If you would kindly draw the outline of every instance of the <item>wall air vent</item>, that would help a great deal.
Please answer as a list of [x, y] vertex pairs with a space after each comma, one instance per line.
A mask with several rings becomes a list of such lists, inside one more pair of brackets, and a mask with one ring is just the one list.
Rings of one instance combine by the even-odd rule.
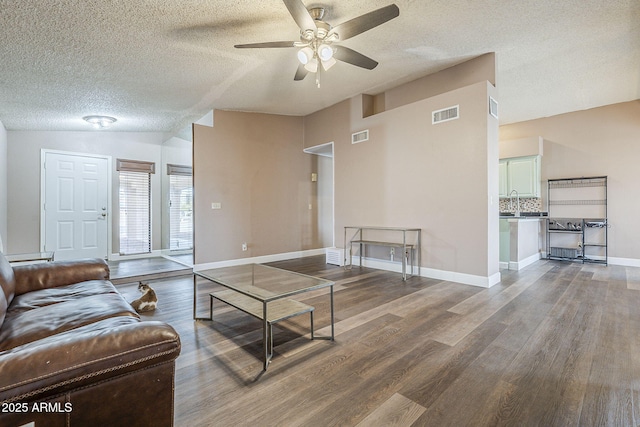
[[492, 116], [496, 118], [498, 118], [498, 104], [496, 100], [494, 98], [490, 97], [489, 98], [489, 111]]
[[452, 120], [459, 119], [459, 105], [454, 106], [432, 112], [432, 124], [435, 124]]
[[352, 134], [352, 139], [351, 137], [352, 144], [355, 144], [370, 140], [369, 139], [369, 130], [362, 130], [364, 131], [357, 132]]

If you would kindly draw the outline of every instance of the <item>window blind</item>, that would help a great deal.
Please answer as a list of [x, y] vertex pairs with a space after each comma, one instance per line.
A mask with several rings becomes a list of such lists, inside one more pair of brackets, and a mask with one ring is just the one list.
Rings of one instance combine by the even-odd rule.
[[[147, 253], [151, 253], [151, 178], [150, 171], [132, 171], [121, 167], [120, 160], [118, 166], [119, 173], [120, 239], [120, 254], [125, 255]], [[144, 162], [136, 162], [139, 164]]]

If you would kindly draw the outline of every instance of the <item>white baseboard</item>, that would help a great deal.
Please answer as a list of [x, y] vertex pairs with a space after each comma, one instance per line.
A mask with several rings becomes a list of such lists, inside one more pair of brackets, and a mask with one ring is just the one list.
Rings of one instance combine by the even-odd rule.
[[537, 254], [534, 254], [529, 257], [517, 262], [509, 262], [508, 265], [508, 269], [517, 271], [522, 269], [536, 262], [541, 259], [541, 257], [540, 253], [535, 253]]
[[325, 255], [326, 251], [326, 247], [325, 248], [317, 249], [277, 254], [245, 258], [230, 260], [200, 264], [196, 264], [192, 267], [194, 271], [200, 271], [210, 269], [226, 267], [256, 263], [259, 264], [293, 259], [319, 255]]
[[501, 274], [498, 272], [490, 276], [480, 276], [463, 273], [426, 268], [422, 267], [421, 272], [423, 277], [433, 278], [443, 280], [475, 286], [486, 288], [489, 288], [500, 282], [501, 278]]
[[503, 261], [499, 262], [499, 269], [503, 270], [504, 269], [509, 269], [509, 262], [501, 262]]
[[164, 251], [160, 250], [154, 250], [150, 253], [148, 253], [129, 255], [123, 255], [116, 253], [111, 254], [108, 258], [109, 261], [116, 261], [136, 259], [153, 258], [158, 257], [162, 257]]
[[[435, 269], [423, 267], [414, 267], [416, 274], [422, 277], [430, 278], [461, 283], [463, 284], [488, 288], [500, 282], [501, 276], [499, 272], [491, 276], [487, 277]], [[365, 257], [362, 261], [362, 266], [395, 272], [402, 272], [402, 263], [376, 259], [369, 259]], [[355, 256], [352, 259], [352, 265], [359, 265], [359, 257]], [[410, 267], [411, 266], [407, 265], [407, 275], [411, 275]]]
[[614, 265], [632, 267], [640, 267], [640, 259], [621, 258], [617, 257], [608, 257], [608, 264], [610, 265]]

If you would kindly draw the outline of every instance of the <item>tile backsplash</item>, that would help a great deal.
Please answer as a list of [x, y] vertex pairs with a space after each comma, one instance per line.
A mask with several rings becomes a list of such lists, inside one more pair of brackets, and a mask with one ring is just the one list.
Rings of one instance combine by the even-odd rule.
[[[542, 212], [542, 198], [520, 198], [520, 212]], [[512, 212], [516, 211], [516, 198], [513, 199], [513, 207], [511, 210], [510, 207], [509, 198], [501, 198], [499, 205], [499, 212]]]

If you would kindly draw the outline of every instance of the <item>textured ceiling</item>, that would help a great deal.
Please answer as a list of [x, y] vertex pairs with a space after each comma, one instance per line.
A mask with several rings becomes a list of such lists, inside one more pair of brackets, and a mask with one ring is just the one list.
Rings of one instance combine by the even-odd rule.
[[[640, 98], [640, 0], [540, 0], [535, 2], [507, 0], [396, 0], [401, 16], [342, 43], [380, 62], [372, 72], [340, 62], [322, 76], [321, 89], [316, 88], [312, 74], [299, 83], [292, 80], [297, 66], [296, 49], [234, 49], [233, 44], [298, 39], [299, 31], [282, 0], [135, 0], [0, 0], [0, 119], [8, 130], [86, 130], [89, 126], [80, 119], [89, 114], [108, 114], [118, 119], [112, 130], [176, 132], [214, 108], [296, 115], [308, 114], [360, 93], [373, 94], [488, 52], [497, 52], [500, 122], [504, 124]], [[305, 5], [326, 7], [325, 20], [334, 25], [389, 4], [394, 0], [326, 0]]]

